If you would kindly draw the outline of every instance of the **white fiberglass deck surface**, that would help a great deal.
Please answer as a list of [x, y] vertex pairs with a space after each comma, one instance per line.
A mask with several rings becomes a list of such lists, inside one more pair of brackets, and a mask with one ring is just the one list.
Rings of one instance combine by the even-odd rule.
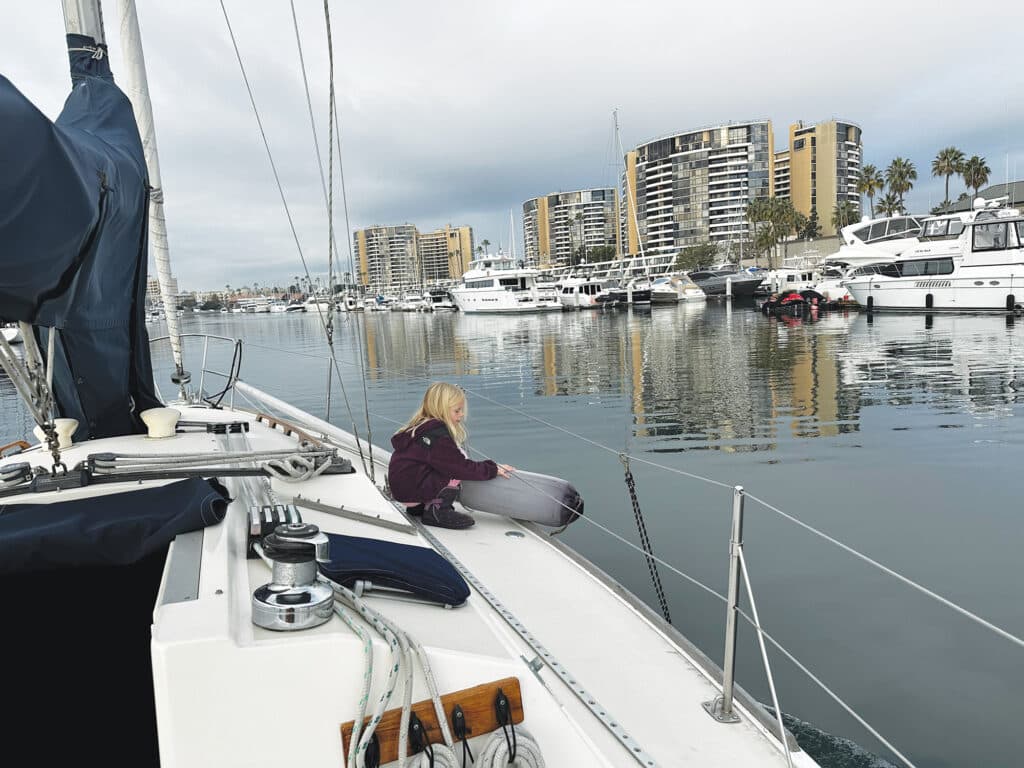
[[[476, 527], [465, 531], [429, 530], [549, 653], [595, 701], [613, 727], [608, 728], [548, 665], [534, 673], [526, 663], [538, 654], [477, 591], [456, 610], [370, 596], [366, 601], [425, 646], [441, 695], [514, 675], [521, 683], [526, 728], [537, 739], [548, 765], [640, 766], [631, 749], [636, 746], [657, 765], [746, 766], [786, 765], [785, 756], [746, 712], [738, 725], [716, 724], [700, 706], [719, 690], [664, 633], [612, 590], [541, 536], [513, 521], [478, 512]], [[246, 559], [247, 491], [264, 480], [226, 481], [234, 499], [224, 523], [203, 530], [197, 596], [167, 603], [163, 588], [154, 613], [153, 664], [162, 766], [343, 766], [339, 725], [354, 718], [364, 675], [363, 644], [339, 618], [303, 632], [274, 632], [256, 627], [251, 620], [251, 592], [270, 580], [270, 569], [259, 559]], [[139, 436], [84, 443], [64, 453], [68, 465], [98, 451], [153, 454], [290, 449], [297, 441], [238, 412], [182, 408], [185, 420], [250, 420], [250, 433], [226, 437], [193, 432], [158, 441]], [[403, 523], [405, 519], [363, 473], [358, 457], [350, 456], [357, 472], [292, 483], [273, 480], [272, 489], [282, 504], [301, 497]], [[328, 531], [430, 547], [425, 537], [301, 508], [304, 519]], [[375, 639], [371, 711], [382, 690], [392, 661], [384, 640]], [[417, 667], [412, 701], [430, 697]], [[813, 765], [805, 754], [794, 753], [795, 765]], [[401, 685], [389, 708], [401, 705]], [[89, 491], [61, 491], [62, 499]], [[120, 483], [103, 489], [124, 490]]]

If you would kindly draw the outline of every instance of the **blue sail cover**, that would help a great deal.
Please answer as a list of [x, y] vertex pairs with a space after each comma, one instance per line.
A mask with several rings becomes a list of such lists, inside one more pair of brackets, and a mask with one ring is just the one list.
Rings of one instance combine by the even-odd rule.
[[46, 350], [46, 327], [58, 328], [53, 369], [53, 389], [59, 415], [79, 420], [75, 441], [144, 431], [137, 413], [161, 405], [155, 394], [145, 321], [147, 246], [148, 181], [143, 149], [129, 100], [114, 83], [106, 56], [95, 58], [86, 48], [97, 48], [91, 37], [67, 35], [73, 88], [57, 121], [53, 124], [8, 80], [0, 74], [0, 319], [33, 323], [42, 349]]

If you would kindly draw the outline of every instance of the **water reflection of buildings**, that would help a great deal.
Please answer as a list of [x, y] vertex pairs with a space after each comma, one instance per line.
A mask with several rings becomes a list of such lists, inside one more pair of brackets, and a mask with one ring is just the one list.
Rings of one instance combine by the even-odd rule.
[[837, 362], [852, 317], [824, 319], [810, 328], [791, 328], [750, 311], [699, 304], [642, 312], [587, 312], [537, 316], [435, 316], [407, 313], [365, 317], [364, 322], [368, 376], [378, 378], [390, 364], [410, 375], [484, 376], [500, 382], [517, 382], [521, 389], [537, 397], [584, 396], [589, 404], [602, 399], [624, 398], [632, 415], [632, 433], [656, 451], [707, 449], [743, 451], [770, 449], [783, 434], [796, 438], [830, 436], [857, 429], [858, 389], [842, 387]]
[[1008, 412], [1008, 406], [1024, 402], [1024, 344], [1021, 339], [1021, 323], [1011, 316], [1006, 318], [987, 316], [909, 314], [911, 315], [858, 316], [846, 353], [840, 359], [843, 385], [859, 387], [866, 392], [871, 388], [879, 388], [882, 394], [892, 405], [926, 401], [948, 407], [951, 402], [961, 401], [971, 412]]

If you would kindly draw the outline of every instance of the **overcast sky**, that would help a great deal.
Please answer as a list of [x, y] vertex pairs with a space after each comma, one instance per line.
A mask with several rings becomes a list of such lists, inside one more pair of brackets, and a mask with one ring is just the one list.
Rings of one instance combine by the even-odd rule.
[[[621, 144], [627, 150], [650, 139], [708, 125], [770, 118], [781, 149], [791, 122], [842, 118], [862, 126], [865, 162], [884, 168], [896, 155], [910, 158], [920, 175], [907, 199], [910, 210], [922, 213], [943, 199], [943, 180], [931, 177], [931, 161], [943, 146], [986, 157], [994, 183], [1024, 176], [1024, 74], [1016, 38], [1024, 23], [1024, 4], [1000, 1], [973, 12], [949, 13], [898, 0], [855, 3], [736, 1], [730, 4], [648, 0], [621, 4], [557, 0], [330, 3], [340, 127], [350, 229], [410, 222], [426, 232], [447, 224], [472, 226], [477, 240], [509, 246], [512, 212], [521, 254], [521, 204], [527, 199], [562, 190], [616, 185], [620, 159], [611, 114], [618, 108]], [[138, 7], [156, 124], [173, 269], [183, 290], [252, 283], [285, 284], [304, 271], [274, 180], [219, 3], [210, 0], [140, 1]], [[309, 269], [315, 275], [327, 270], [327, 219], [289, 2], [282, 0], [225, 1]], [[56, 118], [69, 88], [59, 1], [43, 0], [9, 7], [0, 70], [50, 117]], [[328, 64], [323, 2], [294, 0], [322, 155], [326, 163]], [[108, 1], [103, 13], [115, 79], [121, 64], [118, 5]], [[350, 258], [337, 173], [335, 225], [343, 270]], [[951, 198], [965, 189], [954, 177]]]

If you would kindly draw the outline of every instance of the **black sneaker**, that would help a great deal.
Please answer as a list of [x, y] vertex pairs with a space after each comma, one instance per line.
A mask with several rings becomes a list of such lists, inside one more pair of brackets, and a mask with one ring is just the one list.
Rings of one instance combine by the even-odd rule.
[[408, 507], [405, 508], [406, 513], [411, 516], [417, 517], [422, 515], [425, 509], [425, 505], [421, 503], [414, 506]]
[[422, 522], [426, 525], [451, 529], [465, 529], [473, 526], [475, 522], [471, 516], [457, 511], [450, 505], [431, 504], [426, 507], [422, 516]]

